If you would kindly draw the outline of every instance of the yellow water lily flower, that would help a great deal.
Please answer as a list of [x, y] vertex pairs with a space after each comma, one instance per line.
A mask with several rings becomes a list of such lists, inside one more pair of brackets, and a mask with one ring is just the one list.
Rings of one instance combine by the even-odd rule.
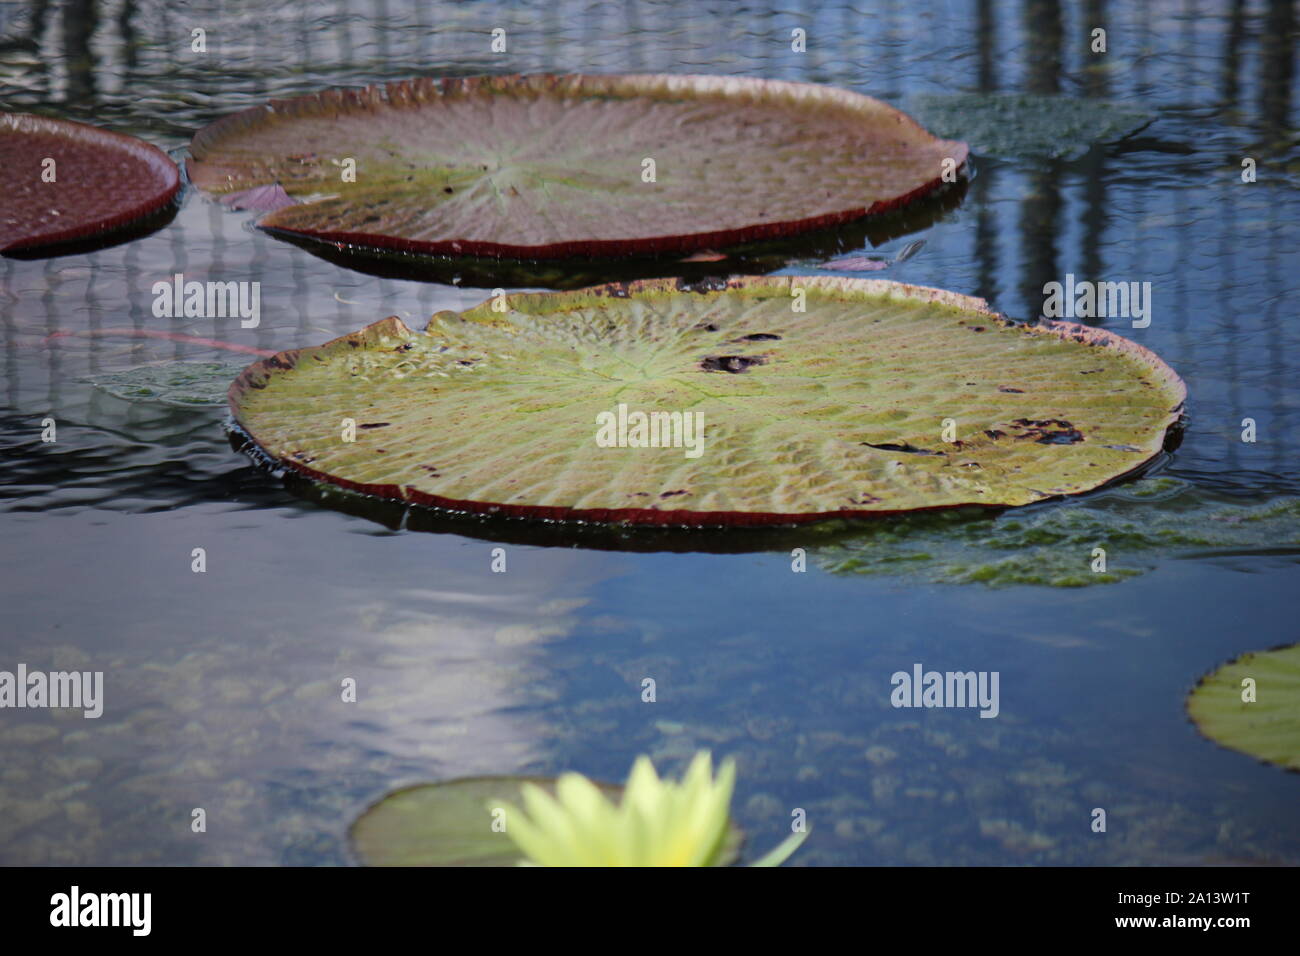
[[[547, 866], [718, 866], [729, 835], [729, 808], [735, 781], [735, 760], [727, 759], [714, 778], [711, 755], [705, 750], [696, 755], [681, 782], [660, 779], [648, 757], [641, 756], [635, 762], [619, 803], [614, 805], [588, 778], [576, 773], [564, 774], [556, 783], [554, 796], [536, 785], [526, 784], [522, 790], [524, 809], [506, 805], [507, 834], [525, 855], [527, 864]], [[806, 832], [794, 834], [756, 865], [774, 866], [786, 859], [806, 837]]]

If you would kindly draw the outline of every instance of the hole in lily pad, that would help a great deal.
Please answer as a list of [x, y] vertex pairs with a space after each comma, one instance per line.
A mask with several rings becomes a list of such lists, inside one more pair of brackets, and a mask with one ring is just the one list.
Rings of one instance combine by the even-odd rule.
[[965, 94], [918, 94], [909, 101], [909, 107], [927, 127], [942, 136], [961, 136], [977, 154], [1004, 159], [1074, 159], [1084, 154], [1095, 144], [1115, 141], [1148, 126], [1156, 116], [1136, 106], [1092, 99], [1013, 93], [973, 93]]
[[[1186, 390], [1174, 372], [1150, 351], [1111, 333], [1067, 323], [1026, 326], [1009, 323], [970, 297], [878, 280], [774, 277], [733, 279], [717, 292], [682, 292], [673, 279], [598, 287], [579, 292], [510, 295], [501, 313], [489, 301], [461, 315], [439, 312], [420, 333], [391, 318], [322, 346], [287, 352], [248, 367], [230, 388], [234, 420], [270, 460], [317, 480], [410, 504], [497, 516], [600, 523], [693, 526], [789, 524], [967, 505], [1018, 505], [1090, 490], [1136, 470], [1161, 453], [1166, 432], [1179, 420]], [[701, 368], [701, 339], [713, 334], [721, 343], [759, 332], [783, 337], [765, 343], [765, 360], [736, 375]], [[988, 432], [1019, 432], [1016, 420], [1070, 423], [1086, 440], [1064, 444], [989, 438]], [[1030, 395], [970, 390], [967, 380], [992, 380], [1010, 367], [1042, 383]], [[343, 437], [345, 420], [389, 422], [386, 428]], [[1076, 370], [1102, 365], [1109, 374], [1080, 379]], [[987, 333], [972, 337], [963, 322], [983, 322]], [[948, 419], [956, 423], [955, 440], [941, 438]], [[309, 469], [291, 455], [297, 450], [314, 459]], [[805, 311], [794, 311], [795, 289], [802, 290]], [[436, 461], [437, 477], [418, 466]]]
[[[349, 829], [349, 841], [356, 859], [365, 866], [514, 866], [524, 858], [507, 834], [494, 829], [491, 805], [523, 805], [522, 786], [529, 782], [553, 794], [555, 778], [516, 776], [467, 778], [406, 788], [391, 793], [362, 813]], [[736, 859], [744, 836], [733, 824], [727, 846], [718, 865], [727, 865]], [[616, 784], [595, 783], [602, 793], [613, 802], [619, 800], [624, 787]]]
[[1300, 643], [1267, 651], [1246, 653], [1202, 678], [1187, 699], [1187, 713], [1203, 735], [1221, 745], [1291, 771], [1300, 771]]
[[33, 255], [61, 252], [68, 244], [79, 243], [77, 251], [139, 235], [138, 227], [158, 228], [180, 186], [179, 169], [160, 149], [133, 137], [76, 122], [22, 114], [0, 113], [0, 167], [5, 171], [6, 183], [3, 208], [0, 212], [0, 253]]
[[258, 224], [271, 232], [335, 243], [432, 255], [517, 257], [531, 259], [682, 253], [806, 232], [898, 208], [941, 185], [945, 159], [960, 170], [968, 154], [964, 144], [936, 139], [900, 111], [867, 97], [830, 87], [737, 77], [578, 75], [417, 79], [359, 90], [333, 90], [268, 104], [224, 118], [200, 131], [191, 142], [190, 177], [199, 188], [217, 195], [277, 184], [297, 203], [268, 213]]

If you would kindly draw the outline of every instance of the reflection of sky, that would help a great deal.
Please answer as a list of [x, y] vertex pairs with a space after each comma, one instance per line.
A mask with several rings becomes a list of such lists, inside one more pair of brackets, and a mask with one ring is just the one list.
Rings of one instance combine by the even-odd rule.
[[[104, 670], [106, 707], [98, 721], [44, 711], [6, 711], [0, 729], [4, 798], [24, 802], [7, 816], [9, 829], [45, 808], [60, 814], [63, 803], [87, 804], [122, 837], [138, 824], [155, 834], [180, 833], [150, 839], [147, 851], [202, 862], [269, 862], [262, 827], [293, 836], [289, 823], [268, 817], [261, 789], [301, 789], [332, 804], [342, 820], [351, 801], [377, 796], [389, 782], [525, 769], [546, 759], [547, 721], [521, 711], [549, 698], [539, 650], [573, 630], [583, 590], [606, 574], [590, 554], [509, 549], [506, 573], [488, 574], [489, 546], [446, 537], [376, 533], [335, 514], [320, 515], [333, 531], [321, 539], [320, 524], [270, 510], [254, 521], [227, 506], [210, 504], [163, 514], [125, 516], [90, 513], [8, 517], [0, 565], [7, 598], [0, 607], [0, 652], [7, 668]], [[186, 842], [183, 819], [193, 805], [207, 808], [212, 839]], [[89, 851], [125, 863], [126, 846], [111, 842]], [[207, 572], [191, 572], [191, 548], [206, 548]], [[341, 681], [357, 680], [357, 703], [343, 703]], [[21, 859], [38, 862], [32, 841], [19, 843]], [[305, 810], [290, 803], [283, 811], [300, 821]]]
[[[792, 806], [807, 807], [816, 832], [799, 857], [809, 862], [1130, 863], [1300, 859], [1295, 779], [1203, 742], [1184, 719], [1181, 698], [1197, 677], [1235, 654], [1296, 639], [1287, 596], [1295, 565], [1288, 556], [1178, 560], [1127, 583], [1073, 591], [924, 585], [908, 579], [791, 575], [784, 555], [636, 555], [510, 546], [507, 575], [488, 573], [490, 544], [447, 535], [396, 533], [291, 496], [228, 449], [217, 411], [126, 404], [80, 382], [84, 376], [156, 361], [234, 358], [180, 343], [116, 338], [41, 340], [54, 331], [156, 326], [150, 286], [171, 276], [261, 281], [262, 327], [190, 318], [165, 328], [269, 349], [314, 344], [395, 313], [414, 326], [434, 311], [479, 303], [486, 291], [379, 278], [339, 268], [248, 228], [247, 220], [190, 194], [175, 221], [153, 236], [92, 255], [0, 264], [0, 446], [0, 667], [105, 669], [107, 712], [97, 723], [56, 714], [0, 713], [0, 862], [321, 862], [341, 860], [340, 836], [354, 811], [393, 785], [469, 773], [576, 770], [619, 778], [640, 751], [673, 769], [700, 745], [741, 758], [737, 811], [759, 847], [774, 843]], [[280, 95], [422, 74], [554, 70], [715, 72], [834, 83], [905, 105], [913, 93], [1054, 87], [1160, 109], [1135, 142], [1059, 165], [980, 158], [963, 206], [923, 233], [890, 240], [882, 254], [924, 237], [921, 253], [879, 276], [984, 296], [1016, 318], [1037, 315], [1043, 282], [1075, 277], [1152, 282], [1156, 309], [1150, 329], [1105, 324], [1155, 349], [1188, 381], [1191, 425], [1166, 473], [1250, 501], [1295, 488], [1296, 404], [1296, 151], [1289, 109], [1297, 79], [1274, 54], [1263, 3], [1234, 31], [1227, 3], [1106, 3], [1109, 52], [1100, 70], [1085, 52], [1090, 4], [1064, 4], [1058, 70], [1052, 70], [1050, 5], [997, 2], [815, 4], [656, 3], [444, 4], [388, 1], [380, 30], [373, 4], [329, 3], [232, 13], [229, 4], [135, 4], [133, 57], [115, 15], [102, 17], [89, 46], [99, 67], [87, 77], [69, 70], [55, 4], [34, 53], [8, 49], [0, 60], [5, 104], [115, 125], [180, 154], [192, 131], [218, 115]], [[1002, 717], [888, 709], [888, 675], [919, 660], [928, 667], [1001, 671]], [[201, 64], [187, 57], [189, 30], [205, 21], [211, 54]], [[48, 413], [59, 419], [59, 444], [40, 446], [37, 423]], [[510, 31], [509, 59], [487, 52], [491, 27]], [[1108, 807], [1111, 833], [1088, 834], [1089, 810]], [[188, 833], [191, 807], [209, 809], [208, 835]], [[1241, 156], [1259, 158], [1259, 183], [1239, 182]], [[1257, 445], [1236, 440], [1243, 416], [1260, 423]], [[361, 700], [343, 705], [337, 682], [356, 676]], [[789, 51], [793, 27], [809, 29], [809, 53]], [[208, 549], [207, 574], [189, 572], [191, 548]], [[640, 679], [657, 678], [658, 703], [640, 703]]]

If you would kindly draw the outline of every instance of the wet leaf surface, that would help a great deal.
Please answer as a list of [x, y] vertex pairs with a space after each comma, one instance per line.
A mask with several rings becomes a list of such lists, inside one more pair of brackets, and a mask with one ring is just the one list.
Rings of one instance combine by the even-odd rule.
[[962, 167], [967, 147], [933, 137], [904, 114], [876, 100], [831, 87], [734, 77], [650, 76], [508, 76], [442, 80], [418, 79], [355, 91], [326, 91], [233, 114], [201, 130], [191, 143], [190, 179], [216, 196], [279, 184], [298, 204], [269, 213], [259, 225], [276, 233], [331, 242], [425, 254], [546, 258], [708, 251], [729, 244], [794, 235], [898, 208], [939, 186], [945, 158]]
[[[1159, 454], [1179, 417], [1186, 390], [1174, 372], [1148, 350], [1110, 333], [1066, 323], [1027, 327], [1006, 321], [966, 296], [875, 280], [781, 277], [737, 279], [697, 286], [667, 280], [605, 286], [573, 293], [511, 295], [460, 314], [441, 312], [419, 333], [393, 317], [320, 347], [286, 352], [250, 366], [230, 388], [236, 421], [272, 460], [306, 475], [364, 493], [450, 510], [555, 520], [664, 525], [782, 524], [966, 505], [1019, 505], [1093, 489], [1139, 468]], [[661, 437], [623, 427], [617, 447], [597, 444], [602, 417], [619, 415], [664, 414]], [[702, 416], [703, 440], [693, 453], [685, 413]], [[343, 421], [389, 423], [344, 440]], [[1009, 367], [1016, 371], [1016, 387], [1004, 388]]]

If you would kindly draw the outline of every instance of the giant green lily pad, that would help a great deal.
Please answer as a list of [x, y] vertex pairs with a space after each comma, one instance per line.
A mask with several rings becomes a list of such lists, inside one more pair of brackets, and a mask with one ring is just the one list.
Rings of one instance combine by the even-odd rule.
[[[1300, 643], [1263, 652], [1246, 653], [1203, 678], [1187, 699], [1188, 713], [1198, 728], [1205, 736], [1221, 745], [1293, 771], [1300, 771]], [[1242, 700], [1244, 696], [1252, 693], [1254, 701]], [[1247, 679], [1254, 682], [1253, 690], [1248, 690]]]
[[[350, 826], [349, 837], [353, 853], [364, 866], [513, 866], [524, 858], [507, 833], [493, 828], [494, 818], [489, 806], [523, 805], [522, 786], [528, 782], [553, 792], [555, 778], [516, 776], [464, 778], [440, 783], [419, 785], [394, 791], [370, 807]], [[730, 838], [720, 866], [735, 861], [744, 836], [732, 824]], [[620, 785], [596, 783], [603, 793], [615, 801], [624, 789]]]
[[977, 153], [1005, 159], [1050, 158], [1077, 158], [1096, 144], [1110, 142], [1135, 132], [1153, 121], [1154, 115], [1138, 107], [1108, 101], [1060, 96], [1011, 93], [972, 93], [968, 94], [917, 94], [908, 105], [928, 127], [945, 136], [959, 136], [968, 141]]
[[419, 79], [359, 90], [333, 90], [269, 104], [223, 118], [195, 135], [187, 168], [194, 184], [213, 194], [240, 193], [278, 183], [296, 203], [263, 216], [258, 225], [273, 232], [334, 243], [429, 254], [506, 256], [536, 259], [680, 252], [801, 233], [889, 210], [931, 191], [966, 162], [965, 144], [936, 139], [901, 112], [873, 99], [831, 87], [735, 77], [578, 75]]
[[[453, 510], [560, 520], [678, 525], [778, 524], [966, 505], [1018, 505], [1088, 491], [1139, 468], [1162, 451], [1167, 431], [1179, 421], [1186, 389], [1173, 371], [1147, 349], [1111, 333], [1070, 323], [1021, 326], [987, 311], [982, 300], [885, 281], [820, 277], [739, 278], [701, 290], [663, 279], [571, 292], [501, 296], [462, 314], [439, 312], [420, 333], [393, 317], [319, 347], [284, 352], [250, 366], [232, 384], [229, 399], [236, 421], [271, 459], [304, 474], [368, 494]], [[654, 435], [632, 415], [659, 414]]]
[[0, 213], [0, 252], [11, 253], [35, 250], [77, 240], [96, 238], [134, 224], [167, 206], [180, 188], [179, 170], [166, 154], [155, 147], [134, 137], [71, 121], [21, 114], [0, 113], [0, 166], [6, 178], [3, 209]]

